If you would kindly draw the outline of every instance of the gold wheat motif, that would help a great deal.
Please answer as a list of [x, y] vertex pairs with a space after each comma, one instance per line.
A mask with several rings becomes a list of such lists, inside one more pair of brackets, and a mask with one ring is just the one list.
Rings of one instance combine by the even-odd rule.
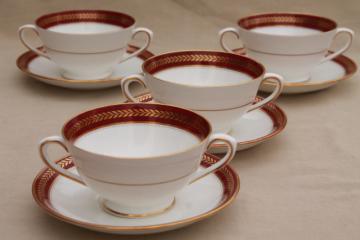
[[[189, 120], [187, 116], [180, 113], [173, 112], [155, 109], [146, 109], [140, 108], [142, 109], [130, 108], [132, 109], [127, 109], [115, 110], [101, 113], [90, 116], [79, 121], [72, 126], [68, 133], [70, 139], [73, 135], [75, 133], [82, 128], [89, 126], [96, 123], [108, 120], [115, 119], [119, 119], [129, 117], [152, 117], [160, 119], [174, 120], [180, 123], [188, 123]], [[199, 124], [198, 128], [203, 128]]]
[[[39, 182], [36, 189], [37, 195], [41, 197], [41, 198], [45, 198], [47, 193], [46, 192], [45, 190], [47, 182], [57, 173], [51, 169], [47, 168], [45, 171], [41, 176]], [[67, 168], [73, 164], [72, 159], [69, 155], [68, 157], [66, 157], [57, 162], [58, 165], [62, 168]]]
[[199, 62], [220, 63], [220, 62], [224, 63], [228, 63], [231, 59], [228, 57], [215, 55], [207, 54], [188, 54], [186, 55], [182, 55], [170, 56], [162, 58], [156, 61], [152, 62], [148, 65], [148, 71], [151, 72], [162, 66], [175, 63], [179, 63], [190, 62], [194, 63]]
[[206, 63], [206, 65], [217, 65], [226, 66], [233, 69], [238, 71], [242, 71], [245, 69], [253, 73], [258, 74], [261, 70], [258, 65], [248, 61], [234, 60], [234, 56], [230, 56], [208, 53], [202, 52], [204, 53], [189, 53], [178, 55], [172, 55], [160, 58], [152, 61], [146, 66], [146, 70], [151, 73], [155, 72], [163, 67], [171, 66], [176, 65], [183, 65], [202, 64]]
[[132, 20], [124, 15], [123, 16], [125, 17], [121, 17], [120, 18], [118, 14], [104, 13], [100, 11], [86, 11], [86, 10], [82, 12], [71, 12], [59, 14], [57, 14], [53, 16], [42, 19], [40, 23], [43, 27], [51, 26], [54, 24], [68, 22], [84, 22], [88, 21], [109, 22], [114, 22], [124, 26], [128, 25], [132, 23]]
[[243, 22], [243, 26], [246, 28], [250, 29], [259, 26], [269, 24], [276, 24], [297, 25], [310, 26], [308, 25], [316, 26], [320, 29], [324, 29], [325, 30], [330, 29], [333, 27], [333, 23], [325, 20], [313, 20], [311, 16], [307, 16], [287, 15], [271, 15], [269, 16], [260, 16], [256, 18], [249, 19], [245, 19]]

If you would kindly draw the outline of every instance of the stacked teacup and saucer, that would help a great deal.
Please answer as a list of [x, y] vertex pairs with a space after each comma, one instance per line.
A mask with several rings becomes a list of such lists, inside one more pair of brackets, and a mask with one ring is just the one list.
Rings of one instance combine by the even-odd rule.
[[[152, 37], [152, 32], [145, 28], [135, 28], [135, 19], [127, 14], [111, 11], [89, 10], [77, 10], [49, 14], [38, 18], [35, 25], [25, 25], [19, 29], [20, 40], [32, 51], [21, 55], [17, 62], [20, 69], [31, 76], [47, 83], [63, 87], [82, 89], [95, 89], [120, 85], [127, 102], [93, 109], [80, 113], [64, 123], [60, 136], [53, 136], [43, 139], [39, 146], [40, 156], [47, 167], [39, 172], [33, 183], [33, 196], [39, 206], [51, 215], [65, 222], [97, 231], [121, 234], [140, 234], [160, 232], [179, 228], [212, 216], [231, 204], [238, 194], [240, 186], [239, 176], [228, 164], [233, 158], [236, 152], [268, 140], [283, 130], [286, 124], [286, 114], [272, 102], [281, 94], [284, 87], [311, 82], [314, 76], [311, 69], [321, 62], [334, 62], [351, 45], [352, 30], [337, 28], [336, 23], [329, 19], [307, 15], [291, 14], [250, 16], [239, 21], [240, 29], [228, 28], [220, 32], [222, 46], [229, 52], [209, 51], [182, 51], [166, 53], [155, 56], [146, 51]], [[232, 52], [223, 42], [225, 32], [232, 32], [243, 39], [246, 48]], [[337, 34], [343, 32], [350, 36], [348, 43], [337, 52], [326, 55], [330, 42]], [[50, 158], [48, 147], [53, 144], [60, 146], [69, 154], [56, 162]], [[44, 46], [40, 48], [33, 48], [24, 35], [27, 28], [38, 34]], [[131, 38], [139, 32], [145, 33], [148, 39], [143, 47], [127, 47]], [[147, 89], [145, 93], [134, 96], [130, 88], [132, 82], [137, 82]], [[270, 93], [264, 98], [256, 96], [259, 89], [264, 89]], [[221, 157], [210, 154], [211, 151], [225, 154]], [[293, 93], [298, 90], [285, 90]], [[247, 56], [240, 55], [246, 52]]]
[[[357, 71], [357, 67], [354, 61], [342, 54], [351, 47], [354, 33], [350, 28], [338, 27], [338, 25], [334, 20], [316, 15], [293, 13], [267, 13], [244, 17], [239, 19], [237, 28], [229, 27], [223, 29], [219, 32], [220, 40], [220, 44], [226, 52], [232, 52], [238, 54], [244, 54], [262, 63], [269, 71], [281, 74], [285, 79], [283, 94], [297, 94], [317, 91], [331, 87], [344, 80], [349, 79]], [[230, 32], [243, 42], [243, 48], [237, 49], [231, 49], [225, 42], [224, 36]], [[338, 50], [334, 51], [329, 50], [330, 46], [339, 35], [344, 35], [346, 42]], [[273, 82], [269, 81], [261, 86], [261, 90], [268, 92], [272, 90], [274, 86]]]
[[[101, 89], [110, 87], [119, 86], [122, 78], [127, 75], [141, 72], [141, 63], [154, 54], [146, 50], [150, 44], [153, 34], [148, 28], [135, 27], [136, 19], [127, 14], [118, 12], [99, 10], [74, 10], [44, 15], [36, 19], [35, 24], [27, 24], [19, 28], [19, 37], [21, 41], [29, 50], [20, 56], [17, 60], [17, 65], [19, 69], [32, 78], [48, 84], [66, 88], [86, 90], [91, 89]], [[129, 40], [140, 34], [146, 35], [146, 41], [142, 47], [128, 46]], [[43, 44], [40, 48], [33, 47], [27, 36], [26, 32], [34, 32]]]

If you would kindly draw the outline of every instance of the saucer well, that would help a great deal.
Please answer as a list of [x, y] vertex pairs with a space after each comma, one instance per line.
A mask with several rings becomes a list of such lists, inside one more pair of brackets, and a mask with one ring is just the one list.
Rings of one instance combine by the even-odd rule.
[[[33, 197], [39, 206], [49, 214], [54, 217], [65, 222], [95, 231], [117, 234], [145, 234], [161, 232], [177, 229], [199, 221], [209, 217], [219, 212], [233, 202], [239, 192], [240, 186], [239, 176], [230, 166], [226, 166], [211, 174], [187, 186], [176, 195], [176, 203], [172, 208], [162, 214], [154, 216], [137, 219], [133, 219], [116, 217], [105, 212], [101, 209], [96, 194], [86, 187], [60, 176], [49, 168], [43, 168], [34, 180], [32, 188]], [[74, 165], [70, 156], [58, 160], [58, 164], [63, 168], [76, 172]], [[219, 160], [217, 157], [206, 153], [203, 158], [202, 166], [207, 167], [213, 164]]]
[[[17, 65], [19, 69], [27, 75], [35, 79], [48, 84], [66, 88], [84, 90], [97, 89], [110, 88], [108, 87], [120, 86], [120, 83], [123, 77], [131, 74], [142, 73], [141, 67], [142, 63], [147, 59], [153, 56], [153, 54], [147, 50], [138, 56], [134, 57], [115, 66], [114, 72], [109, 78], [96, 80], [73, 80], [62, 77], [58, 68], [55, 63], [43, 57], [41, 57], [30, 51], [27, 51], [17, 58]], [[134, 52], [140, 48], [129, 45], [127, 52], [130, 53]]]
[[[244, 150], [255, 146], [261, 143], [269, 140], [274, 137], [282, 131], [285, 127], [287, 123], [287, 119], [286, 115], [282, 109], [273, 103], [269, 103], [260, 109], [258, 109], [253, 111], [245, 114], [237, 120], [231, 131], [228, 134], [235, 138], [237, 141], [237, 151]], [[213, 153], [226, 153], [226, 146], [222, 144], [214, 144], [210, 150]], [[152, 101], [152, 95], [148, 93], [137, 97], [139, 101], [144, 102], [148, 102]], [[255, 101], [259, 101], [263, 99], [258, 96]]]
[[[340, 82], [350, 78], [356, 73], [357, 69], [357, 65], [353, 60], [348, 57], [344, 55], [340, 55], [332, 60], [319, 65], [311, 72], [311, 77], [309, 81], [304, 82], [292, 83], [286, 82], [283, 89], [282, 94], [296, 94], [312, 92], [322, 90], [333, 86]], [[271, 82], [265, 82], [260, 89], [265, 92], [271, 92], [275, 84]], [[242, 52], [242, 49], [236, 49], [235, 52]]]

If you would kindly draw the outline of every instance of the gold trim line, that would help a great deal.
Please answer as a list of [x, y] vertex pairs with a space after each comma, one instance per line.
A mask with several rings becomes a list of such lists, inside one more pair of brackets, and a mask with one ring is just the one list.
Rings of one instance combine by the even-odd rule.
[[319, 54], [327, 51], [327, 49], [325, 49], [321, 51], [311, 53], [295, 54], [288, 54], [274, 53], [262, 51], [253, 49], [248, 47], [243, 47], [246, 48], [248, 50], [255, 52], [269, 55], [284, 56], [290, 56], [288, 57], [295, 56], [293, 57], [301, 56], [305, 56]]
[[168, 183], [177, 181], [181, 179], [189, 176], [196, 172], [199, 167], [198, 165], [192, 172], [188, 173], [187, 174], [177, 178], [165, 181], [152, 183], [142, 183], [136, 184], [122, 183], [107, 181], [101, 180], [91, 176], [86, 175], [80, 167], [76, 166], [76, 168], [80, 170], [84, 176], [93, 180], [104, 183], [109, 184], [115, 185], [130, 186], [143, 186], [156, 185]]
[[[231, 108], [219, 109], [209, 110], [195, 109], [191, 108], [192, 111], [202, 111], [206, 112], [204, 111], [213, 112], [219, 112], [223, 111], [232, 110], [244, 107], [254, 103], [254, 101], [250, 101], [252, 102], [249, 102], [240, 106], [235, 107]], [[157, 100], [156, 100], [152, 97], [153, 104], [154, 103], [167, 104], [162, 102], [161, 102]], [[143, 93], [145, 94], [136, 97], [134, 98], [138, 98], [143, 96], [147, 94], [148, 93]]]
[[101, 199], [100, 201], [100, 205], [103, 210], [107, 213], [114, 216], [118, 217], [127, 218], [141, 218], [159, 215], [169, 210], [174, 206], [176, 201], [175, 198], [174, 198], [170, 205], [162, 209], [156, 211], [139, 214], [122, 213], [112, 209], [106, 205], [107, 200]]
[[98, 52], [75, 52], [59, 50], [51, 48], [50, 48], [46, 46], [45, 49], [48, 49], [52, 51], [61, 53], [70, 54], [79, 54], [83, 55], [98, 54], [109, 53], [119, 51], [123, 49], [127, 49], [128, 48], [127, 46], [111, 50], [104, 51]]

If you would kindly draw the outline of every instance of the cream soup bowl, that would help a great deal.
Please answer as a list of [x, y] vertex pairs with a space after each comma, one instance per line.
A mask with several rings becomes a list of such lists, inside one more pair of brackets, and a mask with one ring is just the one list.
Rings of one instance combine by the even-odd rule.
[[[220, 39], [220, 43], [224, 50], [228, 52], [234, 52], [224, 41], [224, 34], [231, 33], [241, 40], [247, 55], [265, 65], [266, 70], [280, 74], [284, 77], [285, 81], [292, 82], [302, 82], [310, 79], [310, 73], [317, 65], [330, 60], [338, 56], [346, 51], [351, 46], [354, 33], [351, 29], [345, 28], [339, 28], [336, 22], [327, 18], [307, 14], [289, 13], [268, 13], [244, 17], [239, 20], [237, 28], [230, 27], [222, 29], [219, 33]], [[330, 46], [336, 37], [342, 34], [347, 35], [347, 40], [343, 47], [333, 53], [328, 54]]]
[[[210, 51], [182, 51], [162, 54], [151, 58], [145, 61], [142, 67], [144, 75], [132, 75], [127, 77], [122, 80], [122, 92], [129, 101], [137, 102], [137, 98], [133, 97], [129, 89], [129, 85], [133, 82], [138, 82], [149, 88], [151, 94], [156, 102], [170, 104], [190, 109], [206, 117], [211, 123], [215, 132], [229, 132], [233, 122], [247, 112], [257, 109], [270, 102], [275, 100], [279, 95], [283, 87], [282, 77], [276, 74], [269, 73], [265, 73], [264, 67], [259, 63], [249, 58], [229, 53]], [[276, 83], [276, 87], [268, 97], [257, 103], [253, 104], [259, 88], [263, 82], [270, 79]]]
[[[160, 213], [170, 208], [174, 203], [176, 193], [186, 186], [227, 164], [234, 156], [236, 149], [236, 140], [227, 134], [211, 134], [211, 126], [205, 118], [191, 111], [169, 105], [153, 104], [130, 103], [102, 107], [79, 114], [64, 124], [61, 137], [57, 136], [48, 137], [42, 140], [39, 147], [41, 158], [48, 167], [65, 177], [87, 186], [99, 195], [102, 206], [106, 211], [118, 216], [131, 217], [142, 217]], [[51, 143], [56, 143], [63, 147], [73, 158], [78, 174], [74, 173], [62, 168], [50, 159], [48, 155], [48, 147]], [[226, 155], [218, 162], [207, 168], [201, 168], [200, 164], [203, 154], [211, 144], [216, 141], [224, 142], [228, 148]]]
[[[19, 28], [19, 37], [22, 43], [29, 49], [38, 55], [51, 60], [59, 66], [64, 77], [70, 79], [89, 79], [87, 80], [106, 78], [111, 74], [115, 65], [121, 62], [138, 55], [148, 48], [153, 35], [152, 31], [146, 28], [135, 28], [135, 19], [127, 14], [113, 11], [95, 10], [74, 10], [54, 13], [41, 16], [35, 21], [35, 25], [27, 24]], [[139, 33], [145, 33], [146, 37], [146, 43], [140, 49], [129, 55], [125, 54], [129, 41]], [[24, 34], [27, 29], [35, 32], [39, 37], [44, 46], [45, 52], [32, 46], [26, 39]]]

